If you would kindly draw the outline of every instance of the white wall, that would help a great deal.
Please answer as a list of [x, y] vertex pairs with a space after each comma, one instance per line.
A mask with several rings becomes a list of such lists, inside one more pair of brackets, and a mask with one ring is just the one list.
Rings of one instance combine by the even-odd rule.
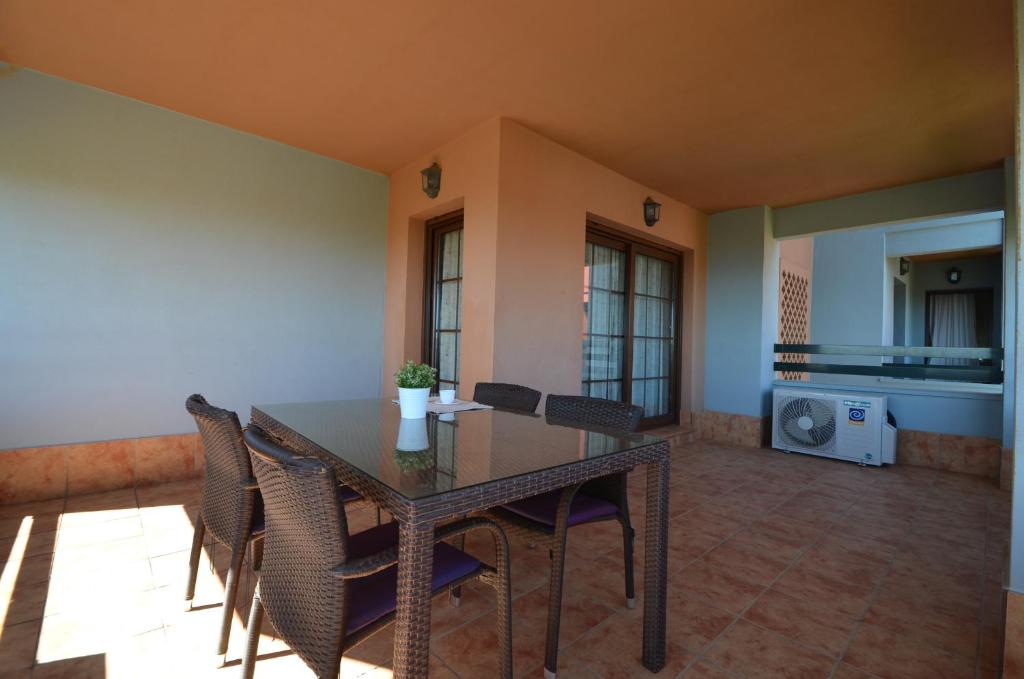
[[253, 403], [368, 396], [380, 394], [387, 178], [336, 161], [97, 90], [24, 70], [0, 82], [0, 449], [195, 431], [183, 405], [190, 392], [203, 392], [212, 401], [238, 411], [244, 422]]

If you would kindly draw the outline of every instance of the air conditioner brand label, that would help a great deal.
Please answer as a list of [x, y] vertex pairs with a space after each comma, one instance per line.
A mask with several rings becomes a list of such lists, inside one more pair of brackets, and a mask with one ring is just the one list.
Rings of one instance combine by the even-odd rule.
[[849, 410], [848, 417], [849, 423], [853, 425], [863, 426], [865, 418], [865, 410], [861, 408], [850, 408]]
[[843, 403], [844, 406], [855, 408], [866, 409], [871, 407], [871, 402], [862, 400], [844, 400]]

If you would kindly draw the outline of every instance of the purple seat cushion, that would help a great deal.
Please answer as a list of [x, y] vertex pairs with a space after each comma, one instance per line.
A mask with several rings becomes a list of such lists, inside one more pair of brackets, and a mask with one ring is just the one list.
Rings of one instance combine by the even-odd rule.
[[[347, 632], [351, 634], [394, 611], [396, 607], [397, 583], [397, 566], [393, 566], [368, 577], [351, 580], [349, 590], [349, 616]], [[435, 591], [475, 571], [480, 565], [479, 561], [452, 546], [442, 543], [435, 546], [432, 590]], [[352, 559], [366, 556], [394, 546], [398, 541], [398, 523], [390, 522], [350, 536], [348, 548]]]
[[[503, 506], [504, 509], [521, 516], [549, 526], [554, 526], [561, 491], [557, 490], [514, 502]], [[618, 512], [618, 507], [609, 501], [581, 493], [577, 493], [573, 500], [569, 514], [568, 525], [571, 526], [616, 516]]]

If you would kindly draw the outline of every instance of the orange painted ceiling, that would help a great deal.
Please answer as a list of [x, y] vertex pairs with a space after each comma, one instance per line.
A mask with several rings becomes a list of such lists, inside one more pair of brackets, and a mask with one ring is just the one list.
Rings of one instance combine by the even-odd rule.
[[756, 204], [784, 205], [986, 168], [1013, 152], [1013, 74], [1011, 0], [409, 0], [347, 2], [340, 0], [135, 0], [0, 0], [0, 51], [12, 62], [387, 173], [493, 116], [505, 115], [634, 179], [708, 212]]

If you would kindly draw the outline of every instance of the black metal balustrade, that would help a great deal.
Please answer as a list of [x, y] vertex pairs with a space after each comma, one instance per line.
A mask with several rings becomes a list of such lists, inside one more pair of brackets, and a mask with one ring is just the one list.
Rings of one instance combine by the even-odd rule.
[[[979, 361], [979, 365], [936, 365], [925, 363], [882, 363], [878, 365], [865, 365], [834, 363], [778, 361], [774, 362], [774, 370], [780, 372], [798, 372], [939, 380], [981, 383], [1003, 383], [1003, 349], [976, 347], [958, 348], [944, 347], [802, 344], [777, 344], [773, 347], [776, 354], [793, 354], [847, 356], [896, 357], [916, 359], [966, 359]], [[980, 364], [989, 361], [990, 365]]]

